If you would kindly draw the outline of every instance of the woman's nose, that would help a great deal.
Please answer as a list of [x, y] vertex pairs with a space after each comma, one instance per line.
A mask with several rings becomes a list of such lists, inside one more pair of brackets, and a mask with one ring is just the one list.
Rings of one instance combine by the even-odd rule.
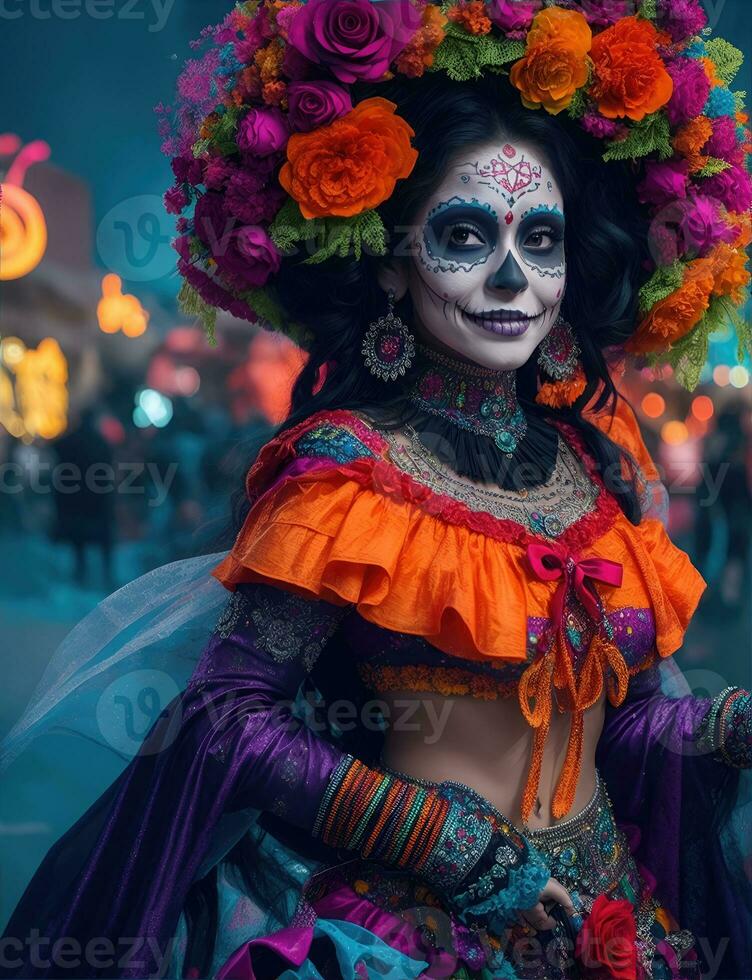
[[515, 293], [522, 291], [528, 285], [528, 281], [523, 271], [517, 262], [510, 249], [504, 261], [497, 271], [492, 276], [489, 283], [493, 288], [509, 290]]

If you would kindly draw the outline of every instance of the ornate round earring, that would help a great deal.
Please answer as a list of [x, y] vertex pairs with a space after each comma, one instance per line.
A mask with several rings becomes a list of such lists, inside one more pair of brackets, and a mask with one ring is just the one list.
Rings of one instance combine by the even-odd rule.
[[539, 404], [545, 404], [555, 409], [570, 406], [582, 393], [586, 386], [586, 379], [580, 359], [581, 351], [570, 323], [560, 315], [538, 348], [538, 365], [542, 373], [553, 379], [542, 384], [534, 400]]
[[366, 367], [375, 376], [384, 381], [394, 380], [399, 376], [403, 376], [412, 364], [415, 356], [415, 338], [404, 322], [394, 311], [395, 292], [391, 288], [388, 292], [388, 310], [385, 315], [370, 323], [368, 329], [364, 335], [361, 349]]

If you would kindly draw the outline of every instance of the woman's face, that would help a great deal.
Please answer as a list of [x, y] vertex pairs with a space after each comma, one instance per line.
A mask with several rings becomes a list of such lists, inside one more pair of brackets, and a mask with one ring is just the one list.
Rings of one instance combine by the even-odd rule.
[[564, 246], [564, 209], [562, 192], [550, 167], [533, 145], [524, 141], [504, 142], [494, 139], [456, 155], [441, 183], [425, 202], [408, 234], [410, 256], [392, 279], [380, 277], [382, 287], [394, 288], [398, 299], [409, 289], [416, 318], [411, 327], [423, 342], [498, 371], [516, 369], [525, 364], [556, 321], [564, 294], [566, 274]]

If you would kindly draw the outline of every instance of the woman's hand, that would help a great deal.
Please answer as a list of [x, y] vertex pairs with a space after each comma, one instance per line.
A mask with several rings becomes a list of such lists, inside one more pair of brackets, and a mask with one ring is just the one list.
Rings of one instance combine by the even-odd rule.
[[561, 905], [568, 916], [574, 915], [576, 911], [570, 895], [559, 881], [551, 877], [541, 891], [537, 903], [532, 908], [518, 911], [517, 918], [521, 925], [530, 925], [538, 931], [542, 931], [555, 928], [556, 920], [548, 914], [544, 906], [544, 902], [557, 902]]

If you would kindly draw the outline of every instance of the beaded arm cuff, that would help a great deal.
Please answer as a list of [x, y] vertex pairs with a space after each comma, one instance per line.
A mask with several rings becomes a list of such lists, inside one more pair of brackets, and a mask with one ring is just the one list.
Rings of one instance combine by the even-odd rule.
[[318, 811], [313, 833], [332, 846], [357, 851], [362, 857], [409, 869], [443, 890], [465, 918], [490, 912], [506, 917], [514, 910], [532, 907], [551, 874], [544, 860], [531, 844], [511, 826], [501, 825], [487, 801], [472, 789], [451, 781], [427, 787], [371, 767], [348, 755], [333, 772]]
[[735, 768], [752, 768], [752, 693], [740, 687], [730, 686], [719, 693], [713, 700], [708, 712], [704, 717], [698, 730], [697, 745], [704, 752], [711, 753], [716, 760]]

